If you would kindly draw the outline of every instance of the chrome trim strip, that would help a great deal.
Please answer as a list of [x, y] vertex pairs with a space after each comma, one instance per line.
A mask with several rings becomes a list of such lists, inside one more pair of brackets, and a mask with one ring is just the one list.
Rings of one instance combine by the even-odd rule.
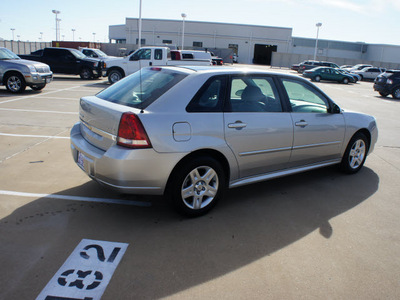
[[294, 174], [299, 173], [306, 171], [340, 163], [342, 159], [334, 159], [336, 160], [332, 160], [317, 164], [310, 165], [308, 166], [290, 169], [264, 174], [258, 176], [248, 177], [234, 181], [230, 182], [229, 187], [229, 188], [233, 188], [245, 185], [263, 181]]
[[293, 149], [290, 147], [283, 147], [285, 148], [280, 148], [264, 150], [260, 150], [247, 152], [243, 152], [239, 153], [239, 156], [247, 156], [261, 154], [270, 153], [286, 151]]
[[293, 147], [293, 150], [303, 149], [319, 147], [329, 146], [337, 144], [342, 144], [342, 141], [337, 141], [333, 142], [329, 142], [316, 144], [311, 144], [307, 145], [297, 146]]
[[80, 118], [81, 123], [88, 129], [97, 134], [105, 138], [110, 139], [114, 141], [118, 140], [117, 139], [117, 136], [111, 134], [99, 129], [92, 126], [87, 123], [81, 119]]

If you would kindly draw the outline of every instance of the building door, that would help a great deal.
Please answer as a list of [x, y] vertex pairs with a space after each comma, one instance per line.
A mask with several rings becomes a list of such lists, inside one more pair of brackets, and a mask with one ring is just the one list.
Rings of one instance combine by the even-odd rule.
[[256, 64], [267, 65], [271, 65], [272, 53], [277, 51], [277, 47], [278, 46], [274, 45], [255, 44], [254, 52], [254, 56], [253, 63]]

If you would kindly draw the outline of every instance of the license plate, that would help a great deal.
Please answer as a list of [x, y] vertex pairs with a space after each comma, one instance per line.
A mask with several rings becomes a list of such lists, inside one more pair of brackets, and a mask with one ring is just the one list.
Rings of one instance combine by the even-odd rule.
[[85, 157], [82, 153], [78, 152], [78, 158], [77, 163], [80, 168], [86, 172], [85, 167]]

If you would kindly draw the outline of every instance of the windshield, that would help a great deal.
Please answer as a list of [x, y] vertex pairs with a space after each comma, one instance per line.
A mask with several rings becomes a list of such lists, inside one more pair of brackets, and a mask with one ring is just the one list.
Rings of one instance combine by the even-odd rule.
[[145, 68], [119, 81], [98, 94], [96, 96], [104, 100], [119, 104], [141, 109], [145, 108], [187, 76], [182, 73], [157, 67], [152, 68]]
[[83, 59], [87, 58], [83, 53], [75, 49], [71, 49], [71, 52], [76, 58]]
[[0, 60], [4, 60], [21, 59], [18, 56], [11, 51], [5, 48], [1, 48], [0, 51]]
[[107, 57], [107, 54], [102, 51], [98, 49], [94, 49], [93, 51], [99, 56], [97, 57]]

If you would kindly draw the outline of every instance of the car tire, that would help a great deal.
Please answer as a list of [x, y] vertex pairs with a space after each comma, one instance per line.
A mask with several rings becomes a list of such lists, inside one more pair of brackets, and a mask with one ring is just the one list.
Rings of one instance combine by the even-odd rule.
[[318, 74], [317, 76], [314, 77], [314, 81], [319, 82], [320, 82], [321, 78]]
[[398, 87], [394, 89], [392, 95], [393, 98], [396, 99], [400, 99], [400, 87]]
[[223, 196], [226, 188], [226, 182], [224, 170], [218, 161], [210, 157], [198, 157], [179, 165], [172, 175], [167, 190], [167, 196], [172, 204], [178, 212], [186, 216], [195, 217], [203, 215], [212, 209]]
[[26, 88], [26, 83], [22, 75], [17, 73], [13, 73], [6, 76], [5, 83], [7, 90], [13, 93], [19, 93], [23, 92]]
[[113, 84], [123, 78], [123, 74], [119, 70], [115, 69], [113, 70], [111, 70], [108, 75], [108, 80], [110, 84]]
[[91, 70], [87, 68], [83, 68], [82, 70], [81, 68], [80, 74], [79, 74], [82, 79], [87, 80], [92, 78], [93, 76], [93, 74]]
[[360, 77], [360, 81], [364, 80], [363, 75], [359, 75]]
[[345, 78], [341, 81], [345, 84], [348, 84], [349, 83], [349, 79], [347, 78]]
[[353, 174], [357, 172], [361, 169], [364, 164], [369, 148], [369, 143], [367, 137], [363, 133], [359, 132], [353, 136], [348, 145], [342, 159], [340, 167], [342, 171], [348, 174]]
[[379, 93], [382, 97], [386, 97], [390, 94], [387, 93], [379, 92]]
[[35, 91], [39, 91], [43, 89], [46, 85], [47, 84], [40, 84], [42, 85], [31, 86], [31, 89]]

